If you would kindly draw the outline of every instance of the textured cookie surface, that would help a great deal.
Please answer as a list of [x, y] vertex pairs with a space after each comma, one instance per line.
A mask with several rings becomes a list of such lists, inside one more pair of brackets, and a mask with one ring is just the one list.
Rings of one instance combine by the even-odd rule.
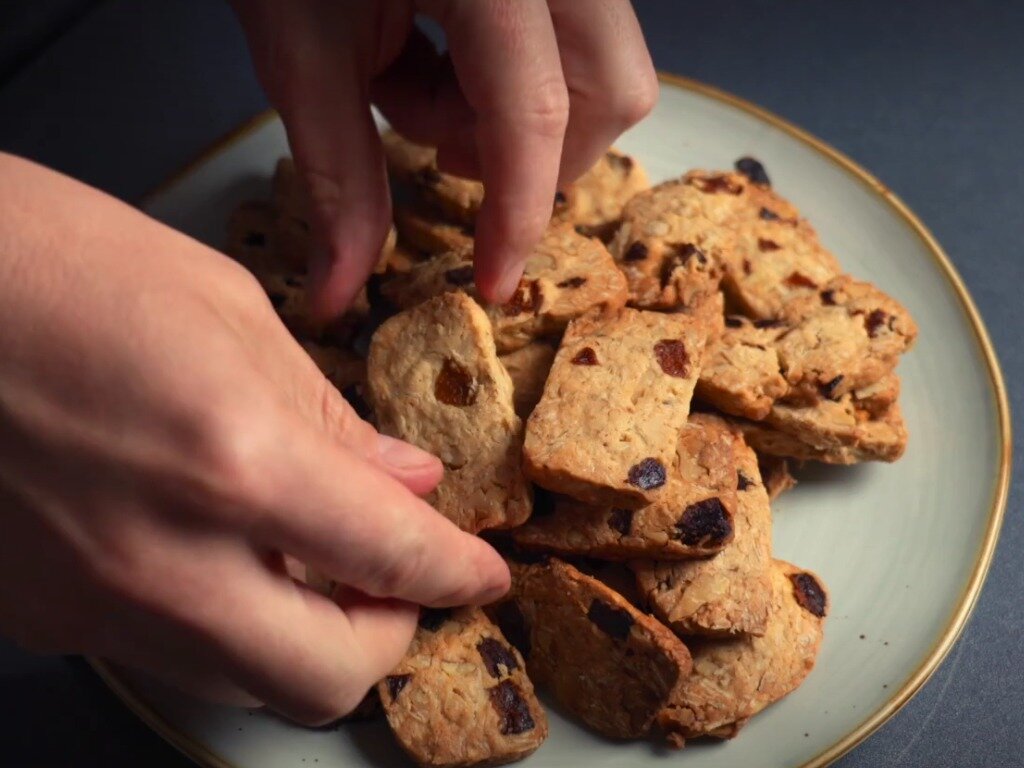
[[508, 638], [520, 647], [534, 682], [552, 692], [564, 708], [598, 732], [613, 738], [634, 738], [644, 735], [679, 683], [690, 672], [690, 656], [684, 644], [664, 626], [638, 610], [605, 584], [554, 558], [545, 564], [527, 565], [512, 563], [513, 585], [507, 599], [490, 609]]
[[536, 484], [592, 504], [635, 507], [658, 501], [676, 454], [679, 433], [685, 423], [704, 350], [706, 330], [702, 323], [682, 314], [672, 315], [626, 309], [607, 315], [590, 314], [571, 323], [559, 348], [541, 400], [528, 420], [524, 455], [526, 472]]
[[500, 356], [500, 360], [508, 372], [513, 384], [513, 394], [516, 413], [525, 421], [533, 410], [540, 399], [557, 350], [555, 344], [542, 340], [532, 342], [525, 346]]
[[405, 244], [415, 250], [428, 254], [436, 254], [472, 246], [473, 242], [473, 234], [466, 226], [446, 221], [421, 205], [406, 205], [395, 205], [393, 216], [398, 235]]
[[762, 454], [835, 464], [852, 464], [867, 461], [893, 462], [900, 458], [907, 444], [908, 434], [899, 404], [895, 402], [877, 415], [861, 409], [852, 394], [847, 394], [837, 401], [821, 400], [811, 406], [775, 404], [766, 418], [760, 422], [737, 420], [736, 424], [752, 447]]
[[526, 672], [523, 658], [479, 608], [462, 608], [451, 611], [425, 610], [410, 648], [398, 666], [377, 687], [390, 726], [400, 744], [419, 765], [442, 768], [500, 765], [524, 758], [538, 748], [548, 734], [548, 724]]
[[828, 600], [825, 589], [818, 576], [781, 561], [774, 561], [771, 571], [772, 603], [768, 624], [764, 636], [750, 636], [727, 640], [708, 640], [692, 645], [693, 669], [658, 718], [659, 724], [673, 742], [680, 746], [685, 739], [706, 735], [731, 737], [738, 728], [729, 727], [750, 717], [794, 690], [813, 668], [821, 641]]
[[616, 560], [639, 558], [670, 560], [707, 557], [727, 547], [733, 538], [737, 505], [735, 435], [722, 421], [695, 414], [680, 433], [676, 460], [670, 467], [665, 487], [658, 501], [636, 509], [589, 505], [561, 496], [549, 511], [538, 501], [535, 514], [527, 524], [511, 532], [515, 542], [523, 548]]
[[[594, 308], [615, 309], [625, 304], [625, 281], [607, 250], [598, 240], [580, 235], [568, 223], [550, 226], [526, 261], [524, 275], [519, 287], [509, 302], [486, 310], [492, 321], [497, 348], [503, 353], [517, 349], [537, 338], [555, 336], [563, 331], [570, 320]], [[443, 292], [461, 289], [475, 293], [471, 248], [465, 248], [438, 256], [387, 282], [382, 289], [386, 297], [398, 306], [406, 308]]]
[[446, 468], [444, 479], [428, 500], [443, 514], [467, 531], [521, 524], [530, 514], [530, 494], [521, 472], [522, 422], [514, 411], [511, 379], [496, 355], [489, 321], [481, 308], [464, 293], [446, 293], [391, 318], [378, 329], [373, 338], [368, 359], [368, 378], [372, 404], [381, 431], [412, 443], [440, 457]]
[[607, 151], [587, 172], [556, 197], [554, 209], [554, 219], [569, 222], [587, 234], [606, 239], [612, 235], [619, 222], [624, 205], [636, 194], [649, 186], [646, 173], [636, 159], [613, 148]]
[[655, 614], [678, 633], [723, 636], [742, 634], [763, 634], [768, 620], [771, 598], [769, 575], [771, 564], [771, 514], [768, 495], [760, 477], [756, 456], [729, 427], [724, 421], [713, 416], [694, 414], [689, 428], [698, 427], [705, 437], [730, 442], [737, 455], [729, 480], [738, 498], [734, 537], [719, 554], [707, 559], [682, 562], [633, 562], [633, 566], [641, 593]]

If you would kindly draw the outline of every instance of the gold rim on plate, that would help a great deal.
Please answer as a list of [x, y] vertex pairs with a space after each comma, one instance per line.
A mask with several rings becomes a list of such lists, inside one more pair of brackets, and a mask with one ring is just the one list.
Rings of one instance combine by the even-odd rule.
[[[932, 675], [952, 648], [972, 613], [992, 560], [1004, 516], [1009, 488], [1012, 448], [1010, 413], [1006, 391], [999, 363], [984, 323], [958, 272], [933, 235], [907, 206], [877, 178], [832, 146], [774, 114], [743, 99], [714, 87], [678, 75], [661, 72], [658, 77], [664, 83], [703, 95], [742, 110], [783, 131], [826, 156], [890, 205], [921, 239], [954, 289], [966, 318], [984, 355], [998, 415], [1000, 458], [996, 475], [987, 528], [971, 575], [945, 629], [918, 668], [892, 697], [843, 738], [799, 768], [823, 768], [839, 758], [869, 736], [904, 706]], [[141, 697], [103, 660], [89, 658], [89, 663], [103, 681], [123, 703], [154, 731], [195, 762], [208, 768], [237, 768], [203, 744], [177, 729]], [[182, 179], [197, 167], [276, 117], [269, 109], [219, 140], [150, 193], [147, 198], [153, 197]]]

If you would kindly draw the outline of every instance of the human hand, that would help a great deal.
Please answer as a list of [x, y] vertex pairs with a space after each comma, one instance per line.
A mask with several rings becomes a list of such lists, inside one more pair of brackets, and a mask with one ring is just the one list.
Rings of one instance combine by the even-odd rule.
[[[416, 142], [438, 146], [438, 164], [445, 171], [482, 179], [487, 193], [476, 224], [475, 273], [481, 296], [496, 302], [508, 300], [519, 281], [525, 259], [549, 221], [555, 189], [582, 175], [623, 130], [647, 115], [657, 99], [657, 78], [629, 0], [368, 0], [362, 2], [261, 0], [232, 0], [245, 29], [259, 76], [284, 120], [297, 165], [308, 182], [321, 249], [311, 267], [314, 307], [324, 318], [336, 315], [349, 303], [371, 271], [390, 222], [390, 208], [381, 147], [368, 105], [373, 101], [401, 133]], [[445, 29], [450, 56], [439, 54], [412, 22], [415, 11], [431, 16]]]
[[[345, 713], [402, 657], [415, 629], [418, 604], [438, 606], [490, 601], [508, 589], [508, 570], [497, 554], [480, 539], [460, 531], [416, 496], [432, 489], [443, 473], [437, 459], [403, 442], [380, 436], [356, 415], [286, 332], [254, 279], [236, 263], [104, 195], [25, 161], [0, 154], [0, 516], [0, 632], [37, 651], [96, 655], [147, 670], [188, 689], [231, 702], [263, 702], [301, 723], [321, 723]], [[287, 553], [347, 586], [331, 601], [288, 577], [282, 565]]]

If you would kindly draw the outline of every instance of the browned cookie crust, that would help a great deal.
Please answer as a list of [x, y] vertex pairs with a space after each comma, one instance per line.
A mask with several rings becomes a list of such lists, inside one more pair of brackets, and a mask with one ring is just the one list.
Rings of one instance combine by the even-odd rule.
[[462, 608], [449, 611], [426, 611], [406, 656], [376, 687], [390, 727], [403, 748], [419, 765], [434, 768], [460, 768], [464, 766], [495, 766], [519, 760], [534, 752], [548, 735], [548, 722], [526, 674], [523, 658], [479, 608]]
[[646, 173], [637, 160], [611, 147], [583, 176], [555, 197], [554, 220], [571, 222], [583, 233], [607, 240], [612, 236], [619, 223], [623, 208], [632, 197], [649, 186]]
[[464, 225], [445, 221], [422, 205], [398, 205], [394, 206], [394, 221], [400, 240], [413, 249], [426, 254], [438, 254], [453, 250], [467, 248], [473, 245], [473, 232]]
[[686, 421], [690, 401], [703, 357], [706, 331], [702, 323], [682, 314], [672, 315], [625, 309], [607, 315], [591, 314], [570, 323], [545, 386], [544, 395], [528, 420], [524, 454], [526, 474], [540, 486], [594, 504], [636, 508], [659, 500], [675, 456], [679, 433]]
[[516, 413], [525, 421], [533, 410], [540, 399], [557, 350], [556, 345], [546, 340], [532, 342], [521, 348], [502, 355], [499, 358], [509, 374], [513, 384], [513, 396]]
[[378, 329], [372, 340], [368, 362], [368, 378], [372, 405], [381, 431], [412, 443], [440, 457], [446, 468], [444, 479], [428, 500], [443, 514], [467, 531], [519, 525], [530, 515], [530, 491], [520, 472], [523, 425], [513, 408], [512, 381], [496, 355], [490, 324], [483, 310], [464, 293], [446, 293], [391, 318]]
[[791, 460], [781, 457], [764, 455], [758, 457], [758, 464], [764, 486], [772, 502], [784, 493], [796, 486], [798, 482], [791, 472]]
[[762, 637], [750, 636], [727, 640], [710, 640], [693, 644], [693, 670], [658, 717], [658, 723], [673, 743], [681, 747], [685, 739], [708, 735], [727, 738], [735, 734], [742, 722], [794, 690], [813, 668], [820, 645], [828, 601], [827, 593], [818, 576], [776, 559], [771, 569], [772, 607], [766, 631]]
[[665, 487], [658, 502], [635, 509], [588, 505], [566, 497], [559, 497], [548, 514], [542, 513], [543, 505], [537, 503], [537, 513], [523, 526], [512, 531], [513, 540], [521, 547], [564, 554], [618, 560], [637, 558], [668, 560], [703, 558], [720, 551], [732, 541], [737, 505], [735, 435], [724, 423], [713, 417], [694, 415], [681, 431], [677, 451], [677, 460], [670, 468]]
[[719, 440], [731, 440], [737, 457], [730, 480], [738, 498], [734, 537], [719, 554], [709, 559], [684, 562], [633, 562], [633, 566], [641, 593], [655, 614], [678, 633], [723, 636], [742, 634], [763, 635], [768, 619], [771, 595], [769, 572], [771, 565], [771, 512], [767, 493], [758, 470], [757, 456], [722, 420], [710, 415], [693, 415], [690, 421], [702, 424], [705, 434], [717, 434]]
[[690, 672], [690, 657], [684, 644], [660, 623], [637, 609], [603, 583], [554, 558], [543, 564], [527, 565], [512, 563], [513, 585], [507, 599], [490, 609], [507, 636], [522, 650], [532, 679], [552, 692], [563, 706], [597, 732], [613, 738], [635, 738], [645, 735], [658, 712], [662, 710], [680, 681]]

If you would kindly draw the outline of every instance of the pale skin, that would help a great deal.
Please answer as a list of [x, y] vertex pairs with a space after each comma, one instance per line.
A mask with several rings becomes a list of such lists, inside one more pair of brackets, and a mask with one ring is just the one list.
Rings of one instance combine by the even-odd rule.
[[[0, 631], [32, 651], [91, 654], [148, 671], [186, 690], [227, 703], [267, 706], [302, 723], [321, 724], [344, 714], [400, 659], [415, 629], [418, 607], [489, 603], [507, 590], [510, 574], [499, 556], [479, 538], [461, 532], [421, 499], [443, 476], [439, 460], [410, 445], [379, 435], [353, 412], [282, 326], [253, 277], [226, 257], [81, 184], [16, 157], [0, 154], [0, 510]], [[320, 249], [311, 266], [313, 307], [325, 318], [342, 312], [372, 269], [391, 217], [382, 154], [367, 108], [371, 100], [411, 139], [438, 145], [441, 168], [482, 179], [488, 191], [477, 228], [476, 273], [480, 295], [497, 302], [509, 296], [548, 218], [555, 189], [583, 172], [618, 135], [653, 107], [658, 83], [628, 0], [304, 0], [235, 0], [259, 75], [285, 122], [298, 166], [310, 186]], [[283, 556], [314, 566], [343, 585], [329, 600], [287, 575]], [[416, 10], [437, 19], [446, 30], [451, 60], [434, 55], [411, 23]]]

